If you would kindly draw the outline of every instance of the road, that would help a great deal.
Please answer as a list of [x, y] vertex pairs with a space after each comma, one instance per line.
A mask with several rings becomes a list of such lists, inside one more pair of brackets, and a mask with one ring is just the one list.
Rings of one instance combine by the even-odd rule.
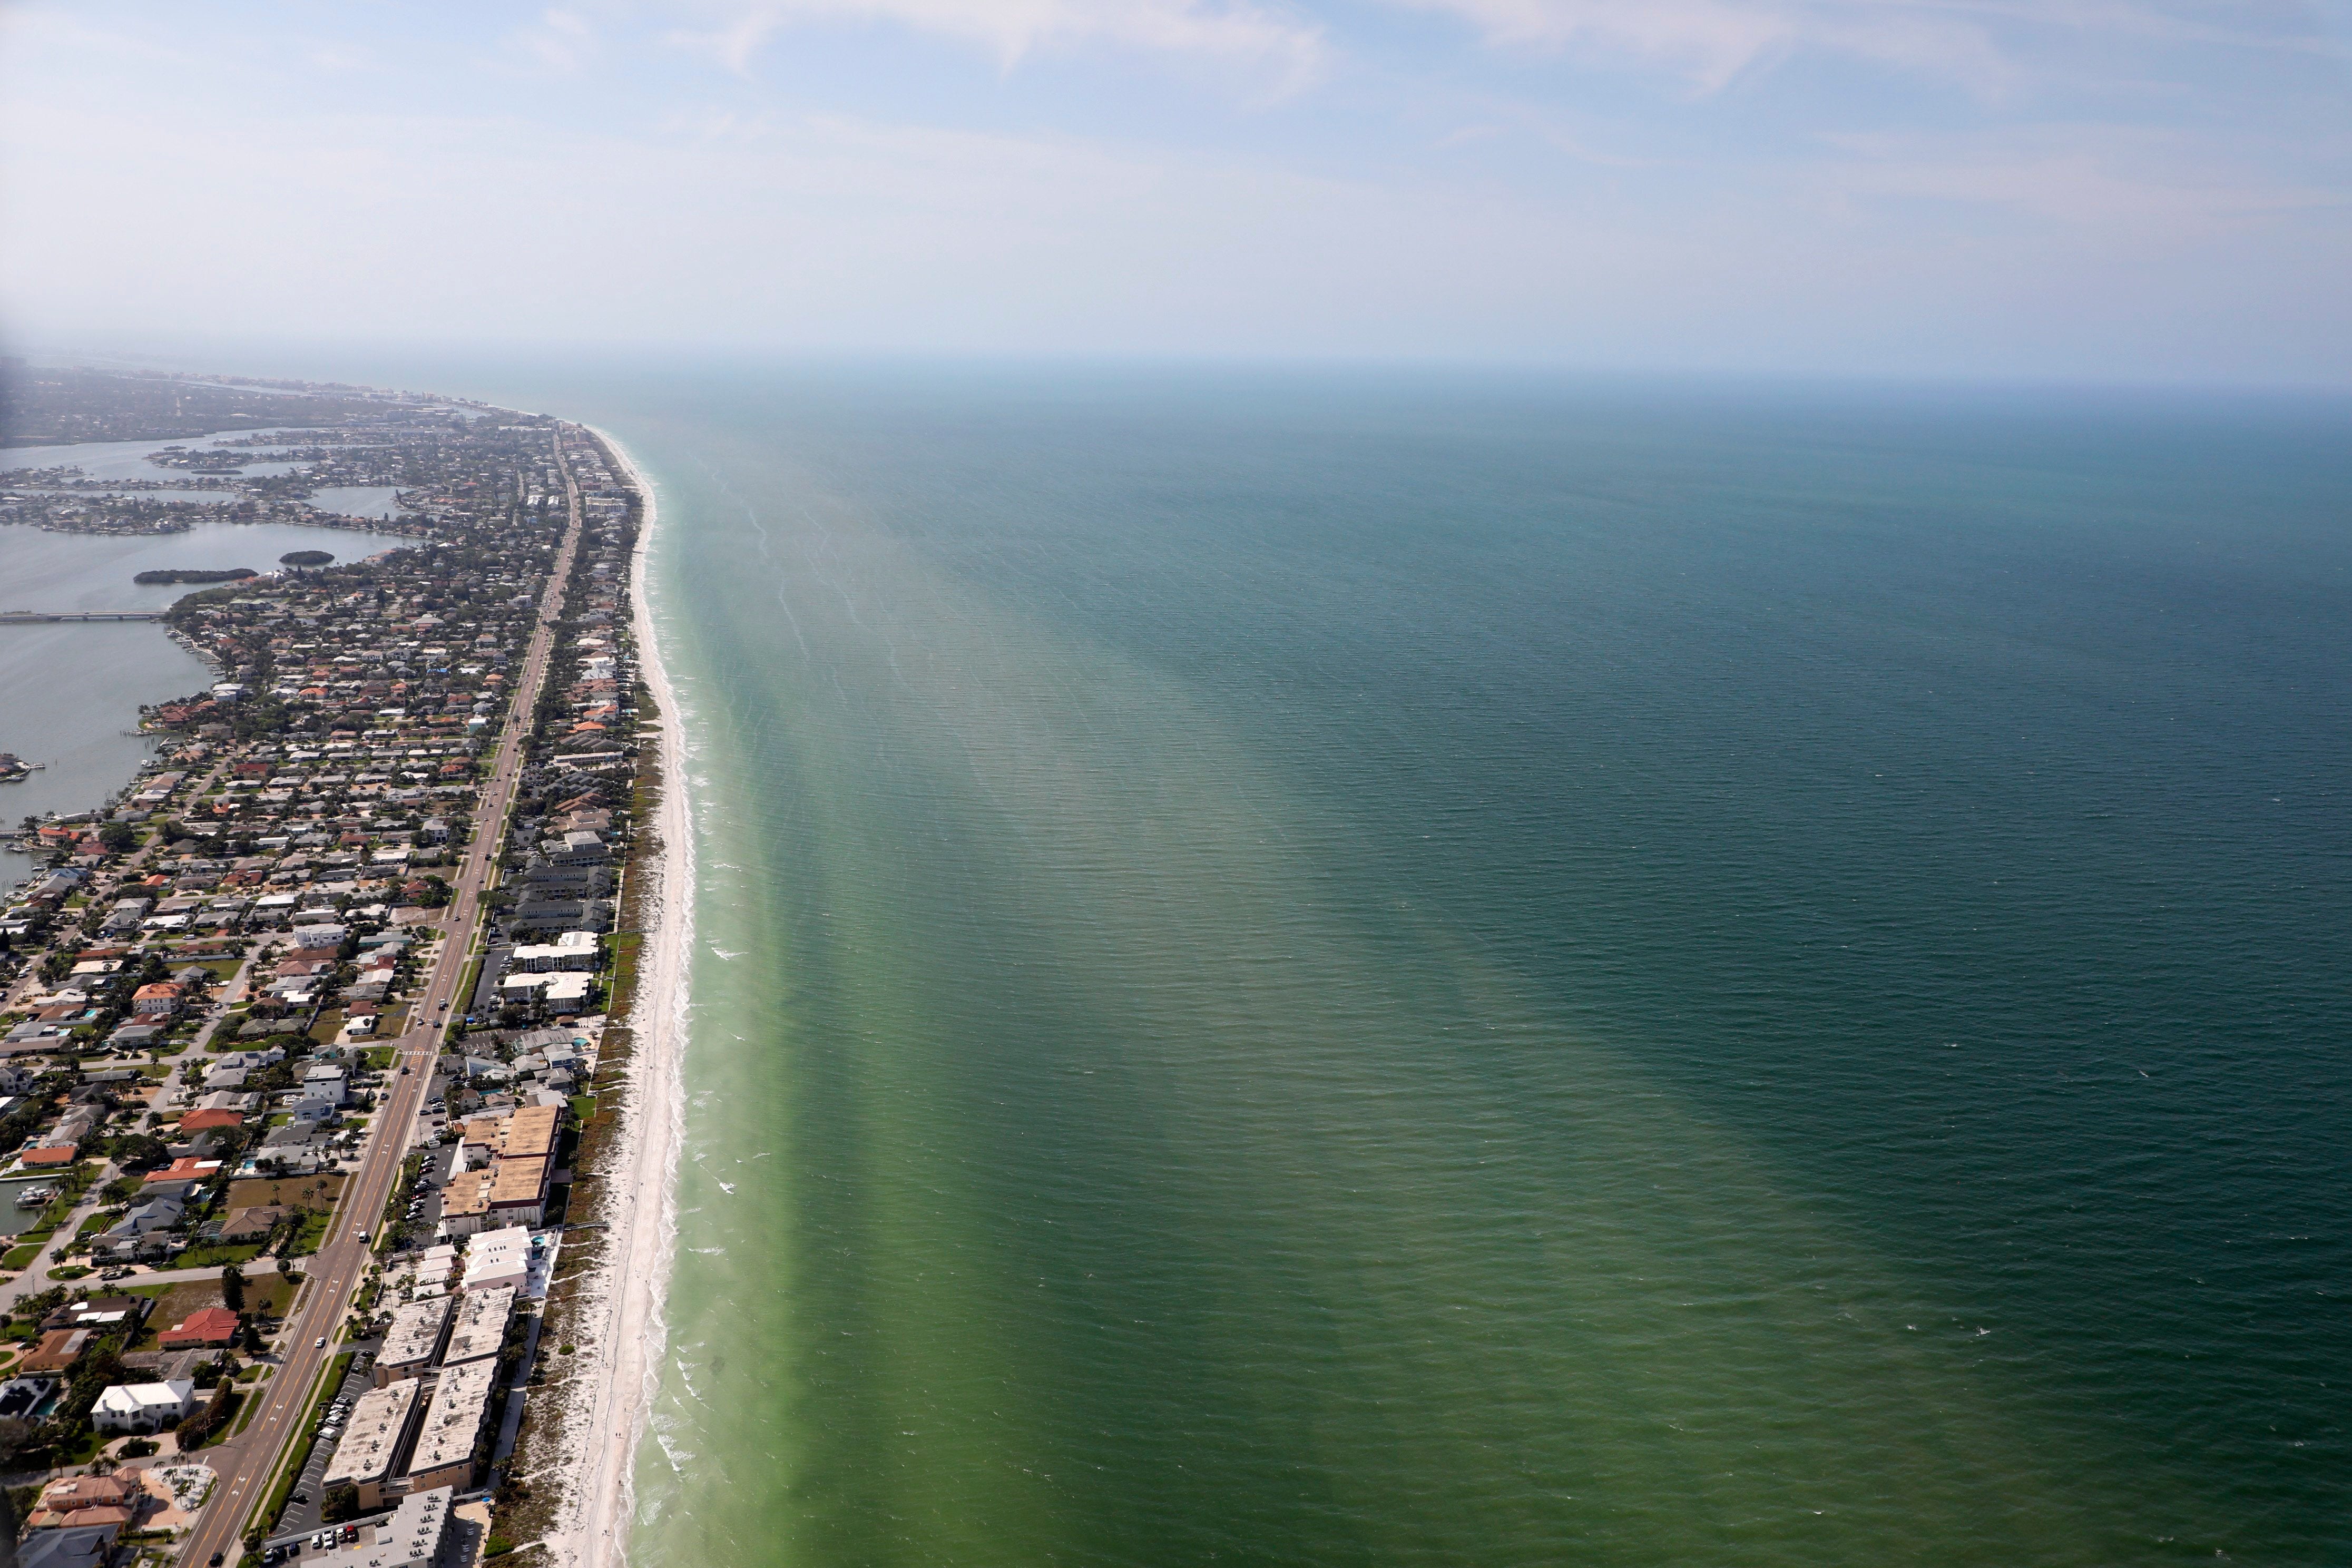
[[440, 1039], [481, 920], [481, 902], [501, 847], [522, 752], [548, 668], [564, 593], [583, 531], [580, 494], [558, 440], [556, 451], [569, 501], [566, 531], [541, 599], [539, 616], [487, 782], [475, 805], [473, 844], [453, 885], [453, 899], [436, 921], [448, 934], [437, 963], [410, 1015], [415, 1026], [395, 1039], [400, 1070], [392, 1072], [360, 1169], [348, 1184], [323, 1247], [308, 1261], [307, 1281], [294, 1318], [280, 1333], [280, 1368], [262, 1387], [263, 1405], [240, 1436], [205, 1456], [220, 1479], [181, 1555], [182, 1564], [207, 1564], [216, 1551], [234, 1563], [249, 1517], [265, 1498], [288, 1443], [298, 1436], [321, 1368], [336, 1352], [332, 1342], [372, 1258], [359, 1232], [376, 1228], [406, 1152], [440, 1046]]

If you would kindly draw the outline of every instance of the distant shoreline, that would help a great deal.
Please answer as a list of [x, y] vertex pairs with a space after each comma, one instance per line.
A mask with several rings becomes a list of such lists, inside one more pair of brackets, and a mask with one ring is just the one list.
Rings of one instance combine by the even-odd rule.
[[140, 584], [214, 584], [241, 581], [260, 575], [255, 568], [240, 567], [226, 569], [165, 568], [142, 571], [134, 575], [133, 582]]

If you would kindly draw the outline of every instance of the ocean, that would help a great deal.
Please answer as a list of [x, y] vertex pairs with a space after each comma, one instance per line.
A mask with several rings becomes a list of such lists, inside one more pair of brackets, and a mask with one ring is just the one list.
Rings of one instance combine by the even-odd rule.
[[2048, 1563], [2340, 1561], [2352, 1543], [2346, 938], [2352, 461], [2339, 403], [2010, 391], [1727, 387], [1114, 370], [750, 372], [648, 378], [593, 411], [654, 474], [664, 510], [650, 585], [685, 714], [702, 867], [670, 1364], [639, 1467], [636, 1560], [646, 1564]]
[[1090, 367], [376, 365], [351, 359], [303, 370], [499, 399], [599, 424], [653, 477], [662, 510], [647, 584], [685, 722], [699, 873], [670, 1353], [638, 1466], [635, 1563], [692, 1565], [2061, 1564], [2341, 1562], [2352, 1549], [2348, 924], [2352, 458], [2342, 400], [2047, 390], [1578, 382], [1523, 374]]

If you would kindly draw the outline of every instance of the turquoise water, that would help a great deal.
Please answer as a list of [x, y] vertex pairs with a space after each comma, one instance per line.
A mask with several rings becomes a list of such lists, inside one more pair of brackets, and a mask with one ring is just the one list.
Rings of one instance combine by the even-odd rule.
[[639, 1561], [661, 1563], [2078, 1563], [2341, 1560], [2347, 1527], [2346, 1037], [2347, 465], [2339, 408], [2283, 403], [1633, 389], [1255, 377], [845, 374], [652, 379], [594, 411], [656, 475], [666, 522], [653, 583], [694, 741], [702, 881], [671, 1366], [639, 1469]]

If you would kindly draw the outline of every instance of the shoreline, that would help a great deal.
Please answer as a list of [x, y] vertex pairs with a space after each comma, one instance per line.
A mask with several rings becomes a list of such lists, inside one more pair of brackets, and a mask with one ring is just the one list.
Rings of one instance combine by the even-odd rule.
[[654, 488], [625, 447], [605, 429], [587, 426], [643, 498], [642, 524], [631, 563], [632, 616], [643, 677], [657, 714], [660, 798], [655, 818], [659, 849], [639, 874], [649, 879], [640, 977], [627, 1022], [633, 1037], [625, 1156], [607, 1208], [609, 1286], [590, 1320], [599, 1326], [581, 1348], [593, 1364], [573, 1373], [589, 1394], [568, 1413], [562, 1447], [578, 1456], [563, 1521], [542, 1542], [550, 1561], [575, 1568], [603, 1568], [625, 1562], [634, 1497], [634, 1458], [647, 1420], [667, 1332], [664, 1311], [676, 1226], [675, 1198], [684, 1108], [681, 1071], [687, 1007], [686, 963], [691, 943], [695, 866], [679, 714], [650, 610], [646, 569], [659, 519]]

